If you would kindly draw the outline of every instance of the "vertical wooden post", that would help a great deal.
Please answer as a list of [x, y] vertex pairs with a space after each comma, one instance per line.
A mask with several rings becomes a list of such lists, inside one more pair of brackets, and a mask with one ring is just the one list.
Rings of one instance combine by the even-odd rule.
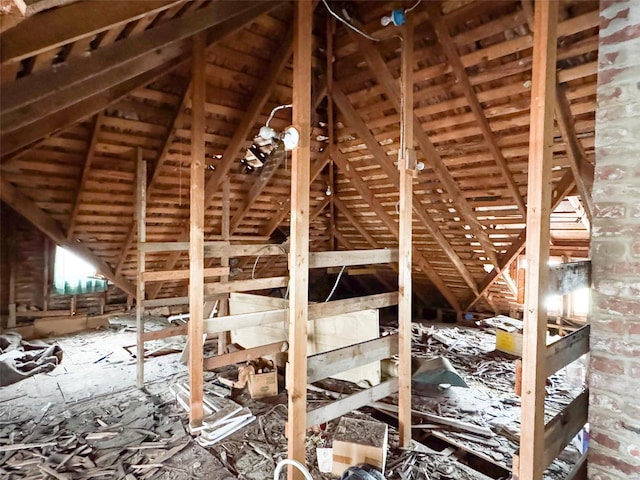
[[558, 6], [556, 1], [542, 1], [535, 4], [535, 25], [534, 32], [531, 109], [528, 177], [526, 255], [527, 264], [525, 290], [524, 324], [522, 364], [522, 402], [520, 447], [519, 457], [514, 463], [514, 474], [521, 480], [538, 480], [543, 478], [544, 432], [544, 410], [546, 371], [545, 365], [546, 351], [547, 312], [544, 302], [548, 289], [548, 269], [550, 222], [552, 157], [557, 36], [556, 31]]
[[141, 339], [144, 332], [144, 308], [142, 304], [145, 298], [145, 284], [143, 278], [146, 266], [146, 262], [145, 253], [141, 247], [146, 240], [146, 196], [147, 166], [142, 154], [142, 149], [138, 147], [136, 155], [137, 168], [136, 187], [136, 206], [137, 238], [138, 243], [137, 254], [136, 305], [136, 321], [137, 343], [136, 355], [137, 369], [137, 387], [142, 388], [144, 384], [144, 341]]
[[17, 260], [17, 246], [18, 244], [16, 236], [16, 229], [13, 223], [10, 228], [9, 239], [9, 253], [10, 257], [9, 264], [9, 281], [8, 304], [9, 315], [8, 318], [7, 328], [15, 328], [17, 324], [16, 309], [16, 282]]
[[206, 59], [206, 32], [202, 32], [194, 36], [192, 87], [191, 159], [190, 176], [190, 232], [189, 255], [189, 307], [190, 317], [188, 326], [189, 340], [189, 347], [190, 423], [192, 427], [200, 426], [203, 415], [203, 338], [204, 294], [204, 191], [205, 141], [204, 137], [205, 125], [206, 79], [205, 75]]
[[51, 244], [49, 238], [45, 236], [43, 243], [44, 252], [43, 269], [43, 277], [42, 300], [42, 307], [43, 311], [48, 311], [48, 298], [49, 290], [50, 274], [51, 252]]
[[[329, 138], [329, 142], [327, 146], [330, 150], [330, 155], [334, 153], [331, 149], [335, 147], [334, 114], [333, 94], [334, 48], [335, 21], [332, 16], [327, 15], [326, 26], [326, 67], [327, 89], [327, 134]], [[329, 223], [330, 231], [330, 241], [329, 246], [330, 250], [337, 250], [336, 225], [335, 217], [336, 211], [334, 201], [336, 190], [335, 171], [333, 159], [329, 159], [329, 177], [328, 186], [331, 190], [330, 213]]]
[[[225, 241], [230, 241], [230, 180], [228, 176], [223, 185], [221, 232], [222, 239]], [[224, 354], [229, 341], [229, 331], [218, 333], [218, 355]], [[219, 301], [218, 316], [224, 316], [229, 314], [229, 294], [225, 294]], [[221, 267], [229, 267], [229, 257], [225, 255], [221, 257]], [[229, 279], [228, 275], [220, 277], [220, 283], [227, 283]]]
[[[288, 439], [288, 458], [293, 459], [305, 464], [307, 376], [307, 354], [306, 350], [307, 336], [309, 268], [309, 222], [310, 166], [311, 63], [313, 2], [301, 1], [295, 3], [293, 70], [293, 125], [299, 131], [300, 137], [299, 145], [292, 153], [291, 206], [291, 245], [289, 261], [290, 277], [289, 346], [287, 372], [288, 408], [288, 419], [286, 431]], [[301, 475], [296, 469], [289, 467], [288, 478], [300, 479]]]
[[399, 295], [398, 314], [399, 336], [399, 367], [398, 371], [399, 399], [399, 434], [401, 447], [409, 447], [411, 440], [411, 333], [412, 311], [412, 221], [413, 173], [415, 166], [415, 156], [413, 140], [413, 58], [414, 40], [412, 18], [409, 14], [404, 28], [402, 48], [401, 87], [401, 129], [400, 148], [398, 158], [398, 167], [400, 174], [399, 201], [399, 271], [398, 281]]

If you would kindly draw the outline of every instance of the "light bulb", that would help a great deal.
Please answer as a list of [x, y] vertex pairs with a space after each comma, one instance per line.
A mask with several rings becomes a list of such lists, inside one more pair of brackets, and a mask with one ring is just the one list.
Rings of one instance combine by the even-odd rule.
[[259, 136], [266, 140], [270, 140], [276, 136], [276, 133], [274, 129], [268, 126], [265, 126], [261, 127], [259, 132]]
[[327, 196], [330, 196], [332, 193], [331, 186], [329, 185], [327, 185], [326, 192], [325, 192]]
[[282, 139], [286, 150], [291, 150], [297, 147], [299, 142], [299, 137], [300, 139], [299, 132], [293, 127], [287, 127], [284, 131]]

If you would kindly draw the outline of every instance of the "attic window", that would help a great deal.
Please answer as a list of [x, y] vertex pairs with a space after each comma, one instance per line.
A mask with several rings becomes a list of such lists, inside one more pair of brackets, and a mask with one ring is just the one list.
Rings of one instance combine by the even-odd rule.
[[55, 255], [54, 278], [53, 293], [63, 295], [73, 295], [85, 293], [105, 292], [107, 288], [107, 281], [99, 276], [95, 267], [68, 250], [58, 246], [57, 245]]

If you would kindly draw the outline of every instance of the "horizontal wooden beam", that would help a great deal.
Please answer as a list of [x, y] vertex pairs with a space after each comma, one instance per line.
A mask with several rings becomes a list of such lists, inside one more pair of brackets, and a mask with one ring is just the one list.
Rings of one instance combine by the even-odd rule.
[[372, 249], [370, 250], [334, 251], [318, 252], [311, 252], [309, 255], [309, 268], [325, 268], [339, 266], [345, 266], [364, 265], [398, 262], [398, 249]]
[[119, 288], [131, 296], [136, 297], [136, 288], [125, 277], [115, 274], [112, 268], [95, 254], [83, 243], [69, 240], [57, 222], [41, 209], [7, 180], [1, 178], [0, 198], [6, 203], [57, 244], [71, 251], [96, 267], [98, 271]]
[[549, 273], [549, 295], [565, 295], [582, 288], [589, 288], [591, 285], [591, 261], [581, 261], [577, 262], [569, 262], [551, 266]]
[[583, 355], [589, 352], [590, 344], [590, 325], [587, 324], [576, 331], [547, 346], [546, 363], [546, 372], [547, 376], [551, 376], [559, 370], [581, 357]]
[[545, 425], [544, 438], [544, 443], [545, 447], [544, 451], [542, 468], [546, 469], [558, 456], [583, 427], [587, 423], [588, 401], [589, 397], [588, 390], [585, 390], [577, 397], [561, 412]]
[[[189, 242], [143, 242], [139, 244], [138, 248], [145, 253], [158, 252], [181, 251], [187, 252], [189, 248]], [[204, 244], [205, 248], [219, 248], [228, 246], [230, 242], [224, 241], [206, 241]]]
[[209, 370], [233, 364], [240, 363], [259, 358], [263, 356], [276, 354], [288, 351], [288, 343], [285, 341], [278, 342], [225, 354], [207, 358], [204, 359], [204, 370]]
[[307, 427], [321, 424], [363, 407], [370, 403], [375, 402], [398, 391], [398, 378], [393, 378], [373, 387], [366, 389], [313, 410], [307, 412]]
[[290, 277], [283, 276], [281, 277], [274, 277], [243, 280], [231, 281], [227, 283], [209, 283], [204, 285], [205, 294], [209, 295], [236, 292], [259, 290], [286, 287]]
[[355, 368], [387, 358], [389, 358], [398, 353], [398, 334], [393, 334], [326, 352], [316, 354], [308, 357], [307, 362], [307, 382], [312, 383], [348, 370]]
[[[183, 296], [181, 297], [173, 297], [154, 299], [148, 299], [142, 301], [142, 306], [146, 308], [155, 308], [168, 306], [187, 305], [189, 304], [189, 296]], [[213, 295], [205, 295], [204, 300], [206, 302], [215, 301], [220, 299], [224, 296], [215, 294]]]
[[88, 9], [86, 4], [80, 2], [48, 10], [35, 17], [29, 18], [23, 21], [18, 28], [11, 29], [3, 33], [0, 37], [0, 58], [3, 64], [17, 62], [52, 49], [61, 47], [65, 45], [119, 26], [123, 26], [132, 21], [137, 20], [147, 15], [152, 15], [182, 2], [174, 0], [170, 1], [147, 0], [143, 2], [135, 1], [123, 1], [119, 2], [116, 9], [110, 2], [96, 2]]
[[142, 342], [144, 342], [177, 336], [183, 335], [187, 335], [187, 325], [182, 325], [180, 326], [163, 328], [163, 329], [146, 332], [142, 333], [141, 338]]
[[[208, 45], [239, 29], [258, 16], [276, 7], [280, 2], [255, 2], [217, 2], [208, 7], [187, 14], [182, 17], [141, 34], [100, 49], [88, 58], [78, 57], [54, 72], [46, 71], [33, 74], [6, 87], [0, 100], [0, 108], [3, 112], [0, 122], [0, 141], [3, 146], [2, 157], [7, 155], [89, 115], [95, 114], [134, 89], [150, 82], [157, 76], [166, 73], [180, 64], [189, 61], [192, 45], [187, 37], [213, 26], [207, 37]], [[105, 97], [104, 93], [128, 84], [129, 89], [118, 96], [112, 93]], [[127, 83], [139, 78], [150, 77], [145, 83]]]
[[[184, 280], [189, 278], [189, 269], [185, 270], [154, 271], [145, 271], [142, 276], [143, 281], [148, 282]], [[227, 275], [229, 274], [229, 267], [213, 267], [204, 269], [204, 278]]]
[[[357, 312], [369, 309], [382, 308], [398, 304], [398, 292], [386, 293], [314, 304], [309, 304], [309, 320], [316, 320], [332, 316]], [[244, 328], [260, 326], [286, 321], [287, 309], [275, 309], [266, 311], [224, 316], [204, 320], [204, 329], [206, 333], [215, 333]]]

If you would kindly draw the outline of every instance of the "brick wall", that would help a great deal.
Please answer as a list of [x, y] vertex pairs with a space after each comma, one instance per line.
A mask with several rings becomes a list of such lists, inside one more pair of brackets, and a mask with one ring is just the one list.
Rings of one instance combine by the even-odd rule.
[[589, 417], [591, 432], [589, 456], [589, 478], [593, 480], [640, 478], [640, 0], [617, 1], [603, 0], [601, 4], [601, 19], [596, 122], [596, 163], [593, 193], [595, 208], [592, 233], [593, 289], [591, 308], [592, 338], [589, 380], [591, 392]]

